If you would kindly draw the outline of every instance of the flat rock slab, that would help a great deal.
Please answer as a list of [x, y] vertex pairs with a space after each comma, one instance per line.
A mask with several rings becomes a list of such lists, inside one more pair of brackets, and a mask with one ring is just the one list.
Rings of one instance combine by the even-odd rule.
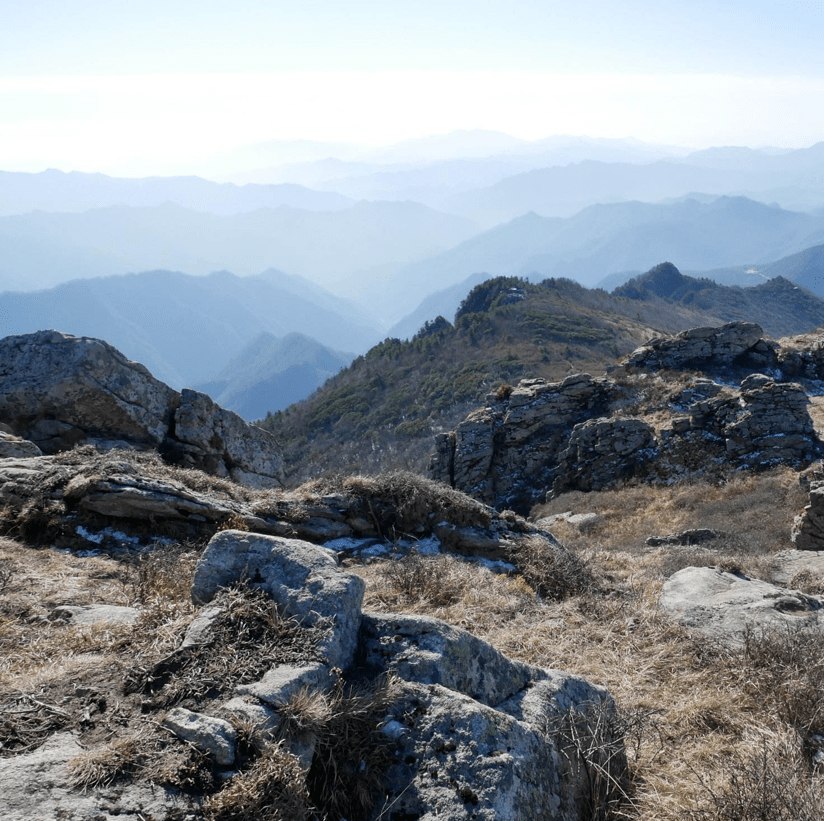
[[809, 573], [814, 580], [824, 581], [824, 552], [804, 550], [786, 550], [778, 553], [773, 556], [774, 569], [772, 575], [774, 582], [782, 585], [791, 583], [792, 579], [801, 573]]
[[140, 610], [132, 607], [101, 604], [81, 605], [83, 606], [62, 605], [55, 608], [50, 615], [50, 620], [62, 620], [73, 625], [93, 625], [105, 623], [120, 624], [133, 624], [140, 615]]
[[123, 821], [142, 821], [150, 818], [156, 821], [169, 821], [186, 817], [186, 811], [194, 811], [198, 800], [152, 785], [117, 785], [107, 788], [84, 792], [72, 786], [68, 763], [85, 752], [71, 733], [58, 733], [49, 738], [41, 747], [30, 753], [0, 759], [0, 815], [4, 821]]
[[745, 632], [749, 629], [768, 629], [794, 627], [824, 628], [824, 612], [821, 598], [785, 588], [741, 574], [734, 574], [710, 567], [688, 567], [672, 575], [664, 584], [658, 605], [683, 625], [717, 639], [730, 646], [741, 646]]

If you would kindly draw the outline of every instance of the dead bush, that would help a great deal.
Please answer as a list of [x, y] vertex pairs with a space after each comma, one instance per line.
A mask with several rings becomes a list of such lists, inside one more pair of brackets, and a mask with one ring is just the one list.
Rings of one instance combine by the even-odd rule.
[[423, 602], [435, 607], [443, 607], [454, 603], [461, 598], [468, 582], [466, 575], [460, 572], [460, 568], [455, 561], [440, 555], [434, 556], [425, 556], [415, 553], [410, 553], [398, 560], [385, 563], [385, 576], [394, 589], [407, 602]]
[[790, 738], [764, 738], [755, 749], [729, 757], [715, 769], [719, 775], [711, 783], [708, 777], [699, 777], [700, 789], [697, 807], [683, 814], [690, 821], [819, 821], [824, 815], [824, 782], [809, 771], [797, 740]]
[[307, 628], [280, 613], [275, 602], [262, 591], [244, 584], [221, 590], [211, 604], [222, 611], [211, 628], [210, 639], [206, 644], [194, 646], [186, 651], [168, 653], [146, 666], [136, 666], [127, 677], [127, 689], [149, 695], [152, 709], [168, 708], [186, 699], [201, 700], [231, 693], [236, 685], [257, 680], [271, 667], [285, 663], [305, 663], [321, 660], [316, 647], [324, 633], [322, 624]]
[[743, 649], [740, 654], [745, 687], [760, 703], [770, 706], [784, 722], [793, 727], [806, 738], [814, 734], [824, 733], [824, 644], [819, 630], [788, 626], [780, 629], [750, 630], [745, 633]]
[[176, 602], [188, 601], [195, 568], [200, 553], [194, 545], [188, 544], [174, 543], [164, 545], [158, 544], [151, 548], [140, 552], [135, 560], [131, 584], [136, 600], [145, 603], [157, 599]]
[[294, 492], [296, 497], [309, 501], [328, 494], [341, 494], [354, 500], [361, 513], [372, 522], [380, 535], [391, 540], [424, 532], [437, 522], [446, 521], [458, 526], [488, 526], [491, 521], [491, 510], [480, 502], [448, 486], [407, 471], [391, 471], [372, 476], [358, 476], [317, 479], [304, 484]]
[[578, 593], [591, 592], [597, 588], [593, 574], [582, 559], [559, 543], [539, 535], [523, 536], [508, 549], [508, 557], [531, 587], [540, 595], [546, 598], [559, 599]]
[[372, 809], [385, 798], [385, 772], [394, 763], [393, 746], [380, 729], [388, 710], [396, 696], [395, 683], [389, 676], [383, 676], [374, 681], [352, 684], [339, 680], [330, 697], [328, 718], [318, 736], [318, 740], [312, 765], [307, 775], [307, 784], [310, 796], [324, 821], [335, 821], [342, 818], [354, 819], [368, 817]]
[[207, 798], [203, 806], [205, 817], [209, 821], [259, 821], [264, 818], [273, 821], [302, 821], [309, 817], [312, 807], [305, 779], [305, 773], [297, 757], [288, 751], [283, 741], [270, 746], [250, 767], [234, 776], [223, 789]]

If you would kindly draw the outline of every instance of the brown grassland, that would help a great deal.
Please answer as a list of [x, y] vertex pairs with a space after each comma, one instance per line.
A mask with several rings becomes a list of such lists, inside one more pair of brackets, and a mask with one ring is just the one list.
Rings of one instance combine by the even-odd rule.
[[[429, 614], [471, 631], [514, 658], [578, 674], [607, 687], [614, 696], [630, 759], [631, 780], [621, 785], [627, 799], [609, 817], [652, 821], [810, 821], [824, 817], [824, 779], [816, 768], [811, 736], [824, 732], [824, 659], [818, 639], [807, 635], [751, 635], [742, 650], [729, 650], [672, 622], [656, 608], [657, 596], [666, 577], [688, 565], [718, 565], [770, 579], [775, 570], [775, 553], [790, 547], [790, 526], [806, 499], [795, 472], [783, 468], [760, 474], [742, 474], [723, 484], [698, 483], [659, 488], [635, 487], [590, 494], [570, 493], [532, 511], [535, 518], [564, 511], [600, 513], [604, 521], [583, 533], [563, 522], [552, 530], [579, 560], [574, 567], [542, 569], [554, 578], [554, 596], [540, 596], [535, 579], [497, 574], [449, 555], [351, 564], [367, 580], [366, 609]], [[214, 791], [208, 768], [189, 751], [171, 747], [152, 714], [140, 714], [153, 669], [175, 647], [197, 611], [190, 603], [187, 589], [198, 550], [186, 545], [163, 548], [136, 563], [32, 547], [7, 539], [0, 542], [0, 755], [12, 755], [34, 747], [58, 729], [76, 729], [87, 744], [103, 744], [103, 752], [81, 757], [73, 763], [78, 784], [94, 787], [137, 769], [157, 782]], [[339, 791], [321, 799], [348, 739], [367, 739], [374, 730], [369, 706], [392, 697], [388, 691], [365, 695], [341, 690], [336, 701], [295, 703], [291, 723], [297, 732], [308, 725], [321, 730], [326, 769], [316, 773], [312, 799], [352, 819], [368, 805], [369, 782], [360, 785], [364, 801], [352, 806]], [[253, 818], [291, 801], [296, 819], [310, 801], [290, 759], [277, 745], [260, 755], [250, 737], [248, 756], [255, 763], [233, 782], [237, 794], [216, 791], [206, 807], [210, 818]], [[136, 627], [82, 627], [46, 618], [55, 604], [138, 604], [143, 610]], [[290, 627], [248, 602], [238, 609], [234, 627], [256, 644], [272, 630], [288, 633]], [[644, 539], [693, 527], [713, 527], [730, 534], [706, 547], [647, 547]], [[194, 704], [208, 694], [186, 690], [185, 682], [153, 699], [156, 710], [175, 703]], [[242, 676], [246, 655], [226, 653], [221, 662], [231, 676]], [[807, 575], [793, 582], [812, 593], [824, 591], [824, 580]], [[116, 689], [123, 679], [137, 683], [131, 693]], [[280, 795], [271, 784], [292, 784]], [[376, 749], [374, 767], [379, 769], [383, 752]], [[99, 699], [110, 701], [104, 719]]]

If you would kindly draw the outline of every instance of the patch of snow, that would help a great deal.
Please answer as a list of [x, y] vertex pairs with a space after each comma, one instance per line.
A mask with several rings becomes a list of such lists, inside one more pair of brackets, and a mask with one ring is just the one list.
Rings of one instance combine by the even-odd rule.
[[82, 526], [76, 526], [76, 533], [83, 538], [96, 544], [100, 544], [104, 541], [105, 537], [102, 533], [94, 534], [92, 533]]

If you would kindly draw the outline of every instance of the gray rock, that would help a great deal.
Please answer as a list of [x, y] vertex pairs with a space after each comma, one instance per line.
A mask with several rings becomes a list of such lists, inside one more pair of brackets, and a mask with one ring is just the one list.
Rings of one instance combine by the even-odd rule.
[[718, 368], [730, 366], [759, 343], [763, 335], [762, 327], [754, 323], [735, 321], [719, 327], [701, 327], [684, 331], [673, 337], [656, 338], [636, 350], [621, 363], [629, 370], [689, 369], [709, 365]]
[[227, 587], [244, 578], [251, 584], [264, 590], [280, 605], [286, 615], [293, 617], [306, 626], [326, 625], [329, 629], [319, 648], [330, 666], [346, 669], [351, 663], [354, 654], [361, 617], [360, 608], [365, 588], [363, 580], [354, 574], [342, 571], [329, 551], [305, 541], [228, 530], [217, 534], [209, 543], [196, 568], [192, 586], [192, 598], [195, 603], [208, 603], [220, 587]]
[[11, 336], [0, 340], [0, 419], [9, 424], [16, 433], [34, 441], [44, 452], [52, 453], [92, 437], [125, 439], [133, 443], [146, 446], [160, 446], [168, 432], [177, 395], [175, 391], [152, 377], [145, 367], [129, 360], [105, 342], [85, 337], [75, 337], [55, 331], [42, 331], [24, 336]]
[[187, 650], [209, 644], [212, 639], [213, 627], [225, 611], [223, 607], [211, 605], [203, 608], [196, 618], [189, 625], [179, 649]]
[[132, 624], [139, 618], [140, 610], [132, 607], [100, 604], [90, 605], [63, 605], [55, 607], [50, 614], [50, 619], [65, 621], [74, 625], [92, 625], [104, 623], [119, 624]]
[[4, 431], [0, 431], [0, 459], [33, 457], [42, 455], [42, 452], [38, 446], [32, 442], [13, 435]]
[[793, 579], [800, 574], [808, 575], [808, 578], [824, 583], [824, 552], [805, 550], [785, 550], [771, 555], [771, 572], [770, 577], [776, 584], [785, 585], [790, 585]]
[[[158, 448], [170, 461], [178, 462], [255, 487], [280, 487], [283, 479], [282, 456], [274, 436], [218, 406], [205, 395], [186, 389], [180, 394], [152, 376], [144, 366], [131, 361], [104, 341], [43, 330], [34, 334], [0, 339], [0, 420], [15, 433], [33, 441], [44, 453], [56, 453], [81, 443]], [[9, 448], [8, 433], [2, 432], [0, 455], [4, 441]]]
[[696, 528], [682, 531], [676, 534], [670, 534], [658, 537], [648, 537], [644, 542], [649, 546], [674, 545], [683, 546], [699, 544], [716, 540], [724, 536], [723, 532], [708, 528]]
[[797, 550], [814, 551], [824, 550], [824, 485], [812, 485], [809, 497], [809, 503], [801, 514], [795, 518], [791, 534], [791, 539], [794, 546]]
[[188, 710], [181, 707], [176, 707], [167, 712], [160, 724], [181, 739], [191, 744], [200, 751], [211, 756], [219, 766], [227, 767], [234, 764], [237, 733], [230, 723], [221, 719]]
[[734, 574], [710, 567], [688, 567], [673, 574], [664, 584], [658, 605], [684, 625], [732, 646], [739, 646], [746, 629], [786, 628], [790, 626], [820, 629], [824, 623], [821, 598], [786, 589], [742, 574]]
[[367, 667], [388, 671], [404, 680], [424, 684], [438, 684], [469, 696], [483, 704], [494, 707], [525, 687], [528, 682], [541, 677], [543, 672], [526, 664], [510, 660], [490, 645], [467, 632], [430, 617], [407, 615], [388, 615], [372, 613], [364, 615], [361, 630], [360, 658]]
[[275, 437], [262, 429], [246, 422], [234, 412], [221, 408], [208, 395], [185, 388], [180, 395], [179, 404], [174, 415], [174, 438], [181, 446], [185, 461], [212, 474], [231, 478], [237, 482], [258, 488], [282, 487], [284, 481], [282, 458]]
[[540, 519], [535, 522], [536, 526], [542, 529], [547, 530], [559, 522], [565, 522], [582, 532], [588, 531], [596, 527], [605, 521], [605, 517], [599, 514], [593, 513], [587, 513], [575, 514], [570, 511], [559, 514], [556, 514], [546, 517]]
[[163, 821], [183, 818], [188, 810], [197, 815], [198, 799], [150, 784], [121, 784], [91, 791], [80, 791], [72, 785], [68, 762], [85, 753], [71, 733], [64, 732], [53, 735], [40, 747], [32, 752], [0, 759], [0, 790], [3, 821], [143, 821], [148, 818]]
[[[393, 725], [398, 763], [389, 769], [389, 799], [396, 814], [417, 817], [423, 821], [464, 821], [469, 818], [487, 821], [525, 821], [540, 818], [555, 821], [576, 821], [587, 816], [591, 783], [573, 745], [564, 735], [565, 721], [569, 715], [552, 696], [551, 689], [527, 688], [520, 698], [511, 700], [511, 712], [493, 708], [440, 685], [405, 683], [386, 725]], [[578, 680], [575, 705], [580, 708], [609, 699], [603, 691]], [[613, 745], [615, 755], [612, 763], [617, 772], [625, 766], [619, 747]], [[556, 690], [565, 689], [558, 681]]]
[[281, 708], [303, 688], [325, 691], [330, 689], [335, 680], [328, 666], [320, 663], [301, 665], [281, 664], [268, 671], [260, 681], [238, 687], [237, 691], [240, 696], [252, 696], [275, 708]]

